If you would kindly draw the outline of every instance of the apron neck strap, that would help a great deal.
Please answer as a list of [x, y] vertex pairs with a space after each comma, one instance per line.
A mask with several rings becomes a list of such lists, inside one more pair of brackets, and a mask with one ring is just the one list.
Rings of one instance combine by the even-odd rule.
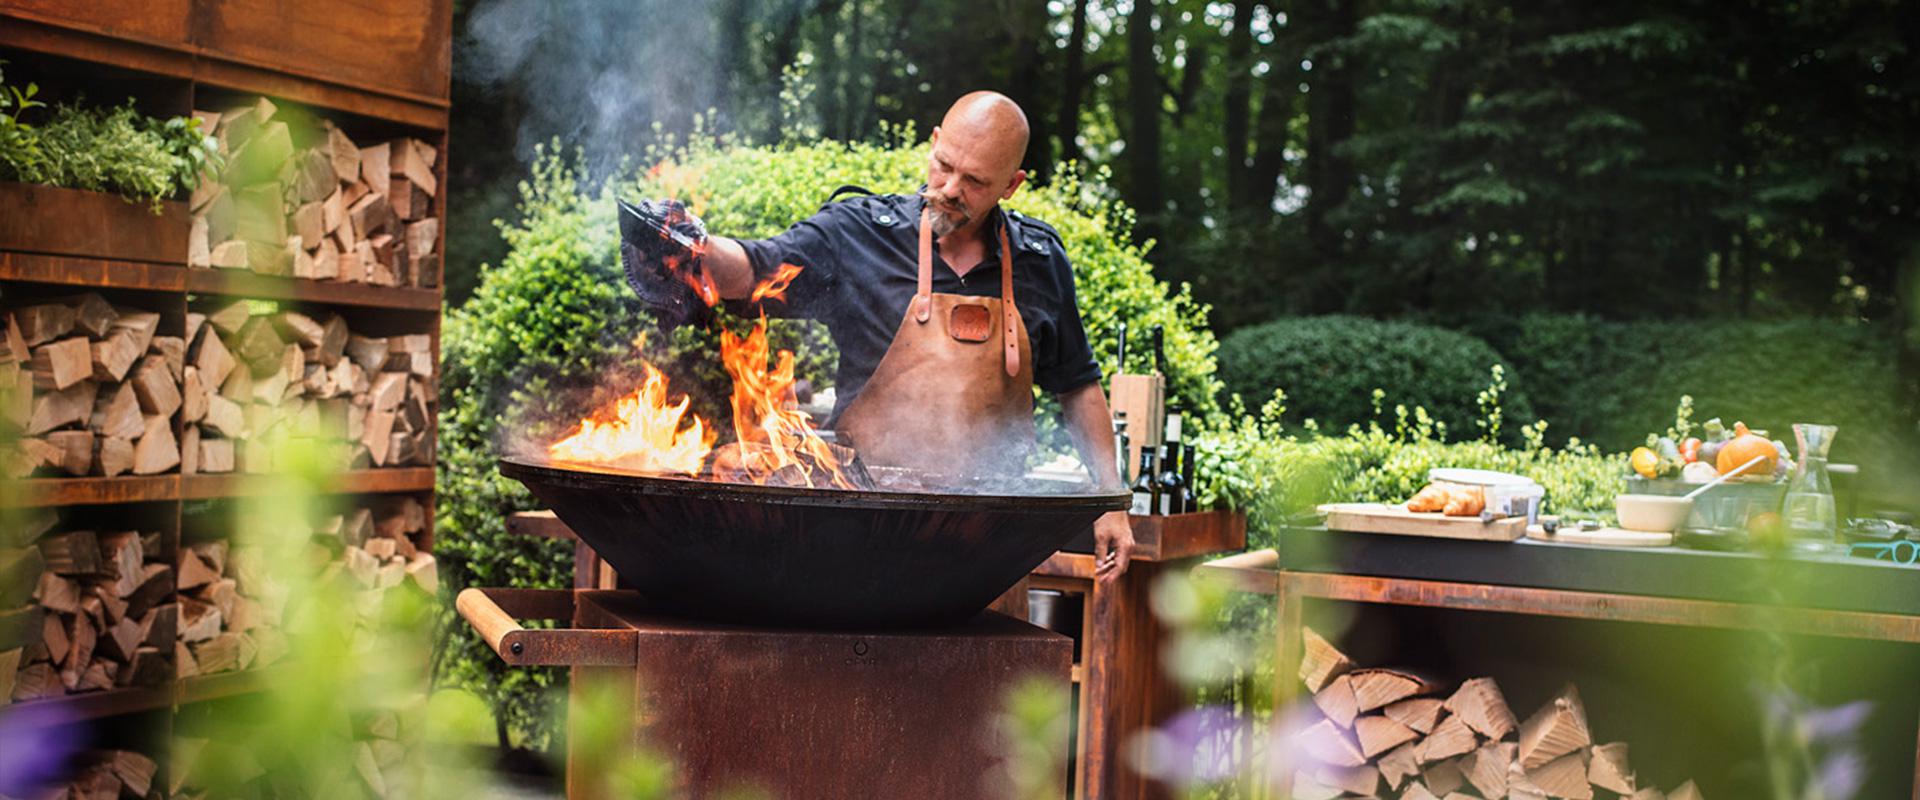
[[[1005, 371], [1009, 377], [1017, 377], [1020, 366], [1017, 327], [1019, 323], [1014, 303], [1012, 254], [1005, 222], [997, 228], [1001, 273], [1003, 338]], [[918, 235], [918, 262], [917, 291], [913, 301], [913, 310], [916, 321], [923, 324], [931, 320], [932, 258], [931, 208], [923, 208]]]

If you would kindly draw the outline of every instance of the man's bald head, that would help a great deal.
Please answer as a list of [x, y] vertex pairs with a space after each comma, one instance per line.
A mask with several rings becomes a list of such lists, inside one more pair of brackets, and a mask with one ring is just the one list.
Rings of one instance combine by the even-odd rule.
[[1024, 114], [1015, 102], [996, 92], [982, 91], [968, 94], [955, 103], [931, 135], [927, 187], [922, 193], [934, 214], [933, 231], [943, 238], [956, 231], [977, 231], [997, 203], [1013, 195], [1027, 175], [1019, 168], [1028, 142], [1029, 128]]
[[1023, 160], [1031, 132], [1026, 117], [1017, 103], [1000, 93], [991, 91], [976, 91], [963, 96], [953, 104], [944, 117], [940, 126], [947, 136], [960, 136], [974, 144], [983, 156], [990, 156], [995, 165], [1010, 174]]

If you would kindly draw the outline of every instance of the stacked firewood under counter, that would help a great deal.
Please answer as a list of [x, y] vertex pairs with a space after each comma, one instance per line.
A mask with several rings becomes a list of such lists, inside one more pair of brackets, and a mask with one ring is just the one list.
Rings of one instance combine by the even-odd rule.
[[43, 512], [15, 521], [25, 523], [0, 542], [0, 578], [12, 587], [31, 587], [31, 606], [13, 606], [27, 598], [13, 596], [13, 589], [0, 598], [8, 609], [0, 615], [14, 640], [0, 645], [0, 701], [22, 701], [117, 687], [154, 685], [169, 680], [178, 609], [173, 602], [172, 568], [166, 561], [164, 536], [160, 532], [61, 530], [55, 515]]
[[1592, 800], [1596, 795], [1641, 800], [1702, 800], [1702, 792], [1690, 780], [1667, 792], [1643, 786], [1629, 767], [1627, 743], [1595, 744], [1577, 691], [1571, 684], [1523, 722], [1516, 718], [1492, 678], [1475, 678], [1449, 691], [1415, 674], [1391, 669], [1357, 668], [1350, 659], [1310, 629], [1304, 632], [1304, 653], [1299, 673], [1322, 717], [1295, 735], [1295, 747], [1304, 762], [1295, 774], [1292, 796], [1298, 800], [1328, 800], [1339, 797], [1396, 797], [1405, 800], [1469, 800], [1476, 798]]

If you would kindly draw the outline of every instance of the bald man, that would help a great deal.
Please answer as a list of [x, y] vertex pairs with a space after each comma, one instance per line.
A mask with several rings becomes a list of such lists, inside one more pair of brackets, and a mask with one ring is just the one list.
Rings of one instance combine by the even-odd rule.
[[[840, 352], [831, 429], [845, 436], [866, 463], [961, 475], [1020, 475], [1033, 444], [1033, 388], [1035, 384], [1059, 398], [1066, 427], [1097, 483], [1120, 488], [1106, 397], [1076, 304], [1073, 272], [1057, 232], [1045, 223], [999, 208], [1027, 178], [1020, 168], [1030, 134], [1025, 116], [1015, 102], [995, 92], [975, 92], [958, 100], [931, 134], [926, 183], [917, 194], [875, 195], [844, 186], [819, 212], [769, 240], [741, 240], [706, 236], [696, 219], [681, 228], [707, 244], [652, 270], [628, 264], [628, 277], [642, 297], [657, 297], [667, 272], [702, 270], [723, 299], [741, 299], [786, 263], [803, 268], [773, 312], [824, 321]], [[1109, 580], [1124, 571], [1134, 544], [1124, 511], [1103, 516], [1095, 525], [1097, 572]]]

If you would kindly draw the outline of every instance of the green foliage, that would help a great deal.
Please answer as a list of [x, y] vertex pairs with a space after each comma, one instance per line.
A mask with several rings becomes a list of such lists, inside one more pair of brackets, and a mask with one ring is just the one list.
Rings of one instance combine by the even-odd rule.
[[0, 179], [119, 194], [127, 199], [149, 202], [157, 214], [161, 201], [196, 187], [204, 171], [217, 168], [220, 160], [215, 139], [200, 130], [198, 118], [177, 118], [162, 120], [136, 112], [131, 102], [108, 110], [64, 104], [54, 107], [35, 125], [22, 117], [43, 104], [33, 99], [39, 90], [33, 83], [23, 88], [7, 85], [0, 74]]
[[[1337, 434], [1321, 435], [1312, 427], [1296, 432], [1287, 426], [1286, 396], [1279, 395], [1256, 415], [1242, 415], [1232, 428], [1197, 437], [1203, 475], [1209, 479], [1199, 488], [1203, 503], [1246, 508], [1250, 522], [1249, 547], [1275, 547], [1280, 528], [1326, 502], [1403, 502], [1426, 484], [1428, 471], [1437, 467], [1462, 467], [1498, 470], [1529, 476], [1546, 489], [1546, 511], [1574, 518], [1606, 518], [1611, 514], [1614, 496], [1624, 491], [1628, 467], [1624, 456], [1573, 440], [1558, 449], [1545, 444], [1545, 422], [1525, 427], [1518, 447], [1484, 439], [1461, 442], [1446, 441], [1426, 409], [1399, 404]], [[1489, 428], [1500, 413], [1498, 393], [1488, 388], [1479, 429]]]
[[[506, 514], [535, 507], [522, 485], [497, 476], [494, 459], [505, 450], [549, 441], [593, 407], [629, 390], [641, 356], [661, 365], [677, 390], [691, 392], [697, 414], [725, 421], [728, 381], [719, 365], [714, 332], [687, 329], [639, 342], [652, 323], [625, 286], [617, 261], [613, 196], [674, 197], [686, 200], [716, 234], [746, 238], [770, 236], [813, 213], [832, 187], [852, 183], [883, 191], [910, 191], [923, 181], [926, 151], [903, 129], [888, 144], [792, 143], [756, 148], [704, 141], [685, 146], [662, 146], [647, 153], [650, 166], [636, 177], [591, 186], [566, 157], [544, 152], [522, 188], [518, 220], [500, 227], [509, 252], [500, 265], [484, 267], [472, 299], [445, 315], [437, 546], [448, 586], [566, 586], [572, 558], [558, 544], [505, 534]], [[1154, 279], [1141, 248], [1125, 244], [1130, 216], [1098, 182], [1066, 177], [1049, 186], [1024, 189], [1008, 206], [1054, 225], [1075, 265], [1080, 303], [1098, 358], [1110, 365], [1115, 349], [1110, 327], [1113, 320], [1165, 325], [1172, 387], [1199, 419], [1219, 419], [1212, 354], [1217, 344], [1203, 324], [1208, 309]], [[519, 745], [546, 746], [558, 672], [506, 668], [464, 628], [457, 628], [441, 677], [492, 697], [502, 729]], [[816, 323], [775, 320], [770, 330], [776, 347], [797, 350], [799, 375], [828, 386], [835, 356]]]
[[1689, 395], [1698, 417], [1742, 420], [1790, 442], [1792, 422], [1822, 422], [1841, 426], [1832, 455], [1836, 461], [1881, 465], [1912, 446], [1899, 421], [1895, 335], [1884, 326], [1821, 320], [1658, 322], [1609, 322], [1582, 316], [1538, 315], [1521, 319], [1510, 343], [1502, 348], [1526, 382], [1537, 411], [1561, 433], [1577, 435], [1609, 450], [1628, 450], [1671, 422], [1675, 397]]
[[[1379, 412], [1373, 390], [1384, 389], [1397, 401], [1427, 409], [1438, 424], [1436, 438], [1463, 438], [1480, 433], [1475, 421], [1484, 421], [1477, 395], [1486, 384], [1489, 367], [1501, 368], [1516, 387], [1523, 383], [1490, 346], [1471, 335], [1414, 323], [1371, 320], [1348, 316], [1286, 318], [1234, 332], [1221, 345], [1221, 377], [1227, 389], [1248, 399], [1269, 397], [1277, 389], [1289, 390], [1288, 421], [1295, 424], [1310, 418], [1325, 427], [1336, 428], [1373, 419]], [[1523, 421], [1534, 418], [1525, 390], [1501, 384], [1506, 417]]]

